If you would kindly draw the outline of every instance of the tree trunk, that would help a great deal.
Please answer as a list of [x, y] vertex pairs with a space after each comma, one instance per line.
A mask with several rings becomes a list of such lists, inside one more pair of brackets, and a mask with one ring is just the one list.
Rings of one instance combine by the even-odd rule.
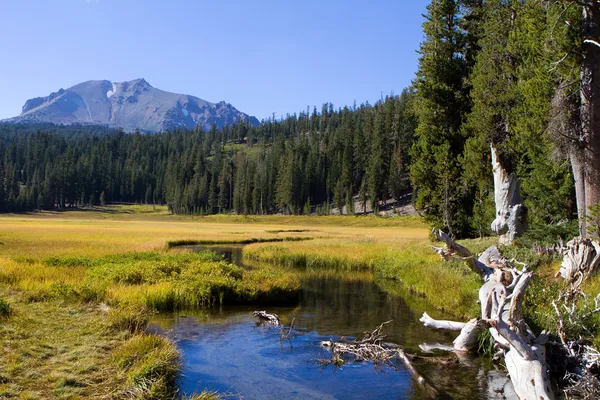
[[520, 186], [519, 182], [513, 173], [509, 173], [502, 164], [496, 150], [492, 144], [491, 149], [491, 153], [494, 181], [494, 190], [496, 209], [496, 217], [491, 226], [491, 230], [499, 236], [499, 242], [503, 244], [511, 245], [515, 238], [523, 233], [526, 228], [524, 209], [520, 192]]
[[[600, 36], [600, 5], [595, 1], [589, 1], [583, 7], [582, 33], [584, 38], [583, 49], [583, 58], [581, 72], [581, 86], [580, 95], [581, 103], [580, 114], [582, 143], [575, 151], [580, 153], [571, 158], [575, 174], [576, 168], [582, 168], [580, 175], [575, 177], [576, 183], [583, 178], [584, 188], [576, 191], [580, 225], [586, 222], [587, 209], [600, 201], [600, 48], [597, 43]], [[585, 227], [580, 233], [583, 238], [586, 234]], [[583, 160], [583, 166], [579, 165]]]
[[578, 219], [579, 235], [583, 238], [587, 238], [587, 224], [586, 217], [587, 211], [585, 190], [586, 186], [585, 179], [583, 153], [582, 149], [577, 148], [576, 145], [572, 145], [570, 152], [570, 158], [573, 174], [575, 187]]

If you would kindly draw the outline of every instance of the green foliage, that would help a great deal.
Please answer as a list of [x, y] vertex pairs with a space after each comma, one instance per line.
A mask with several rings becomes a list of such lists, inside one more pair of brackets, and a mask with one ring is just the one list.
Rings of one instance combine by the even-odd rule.
[[588, 225], [589, 233], [595, 236], [596, 238], [600, 238], [600, 202], [590, 206], [588, 209], [587, 217], [586, 215]]
[[425, 37], [420, 50], [419, 68], [415, 84], [417, 95], [414, 107], [419, 122], [415, 132], [416, 140], [411, 153], [413, 162], [410, 168], [411, 181], [417, 192], [416, 206], [425, 212], [426, 217], [434, 226], [447, 229], [452, 235], [463, 236], [471, 234], [469, 218], [472, 207], [472, 197], [469, 192], [464, 190], [461, 181], [462, 169], [458, 160], [464, 150], [465, 138], [460, 130], [465, 116], [470, 109], [468, 77], [470, 68], [466, 56], [468, 39], [463, 24], [468, 11], [462, 11], [458, 1], [450, 0], [433, 0], [428, 7], [428, 14], [423, 27]]
[[409, 188], [398, 189], [393, 181], [399, 178], [406, 183], [407, 163], [397, 163], [393, 175], [389, 176], [389, 164], [395, 147], [407, 159], [406, 151], [413, 144], [414, 118], [408, 105], [415, 94], [412, 90], [404, 90], [401, 96], [390, 95], [373, 105], [366, 103], [358, 107], [335, 109], [327, 102], [320, 111], [305, 111], [277, 120], [270, 118], [255, 128], [243, 123], [218, 129], [166, 132], [154, 135], [127, 135], [120, 132], [100, 135], [97, 127], [79, 128], [78, 135], [68, 135], [69, 128], [43, 126], [43, 130], [14, 125], [0, 125], [0, 212], [28, 211], [35, 209], [64, 209], [79, 206], [105, 205], [116, 202], [132, 202], [144, 204], [167, 204], [171, 212], [183, 214], [209, 214], [232, 211], [239, 214], [300, 213], [307, 203], [328, 205], [320, 209], [326, 214], [333, 199], [336, 206], [358, 193], [362, 181], [368, 177], [370, 192], [375, 201], [390, 199], [389, 186], [395, 186], [394, 197], [405, 193]]
[[90, 259], [83, 257], [50, 257], [43, 260], [43, 264], [47, 266], [56, 267], [88, 267], [92, 264]]
[[542, 245], [549, 246], [555, 245], [560, 237], [565, 242], [578, 235], [578, 225], [577, 220], [570, 220], [551, 224], [535, 223], [530, 225], [528, 231], [519, 240], [520, 243], [525, 246], [530, 246], [535, 243]]
[[495, 339], [491, 335], [489, 329], [485, 329], [479, 332], [477, 340], [478, 340], [477, 352], [484, 355], [489, 356], [493, 356], [496, 350], [495, 345]]

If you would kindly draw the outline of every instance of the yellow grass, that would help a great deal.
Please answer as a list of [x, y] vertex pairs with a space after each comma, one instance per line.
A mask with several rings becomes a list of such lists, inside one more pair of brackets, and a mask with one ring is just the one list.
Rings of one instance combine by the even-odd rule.
[[[94, 327], [99, 328], [100, 314], [91, 304], [106, 303], [113, 309], [102, 321], [103, 332], [111, 327], [117, 327], [116, 342], [103, 353], [91, 353], [103, 372], [93, 379], [101, 381], [106, 371], [122, 370], [115, 380], [107, 380], [107, 390], [123, 390], [142, 369], [163, 363], [168, 370], [174, 359], [167, 344], [163, 356], [150, 361], [139, 357], [139, 368], [118, 364], [125, 353], [137, 358], [137, 349], [149, 345], [162, 349], [164, 345], [151, 339], [134, 338], [122, 352], [114, 350], [144, 323], [143, 307], [169, 309], [185, 306], [202, 306], [225, 298], [231, 301], [292, 299], [302, 274], [319, 276], [342, 270], [350, 280], [376, 276], [383, 289], [393, 293], [408, 293], [418, 296], [420, 302], [465, 316], [477, 313], [475, 299], [479, 283], [478, 277], [460, 265], [445, 265], [429, 248], [429, 229], [419, 218], [283, 216], [249, 216], [220, 215], [203, 217], [169, 215], [165, 207], [139, 206], [113, 206], [84, 211], [49, 212], [0, 216], [0, 289], [17, 315], [28, 313], [25, 304], [33, 301], [39, 309], [32, 317], [42, 325], [53, 319], [60, 302], [66, 302]], [[243, 255], [250, 260], [301, 267], [302, 272], [264, 264], [248, 270], [237, 269], [221, 262], [184, 254], [179, 249], [170, 249], [168, 243], [177, 241], [210, 242], [260, 241], [283, 240], [276, 243], [255, 243], [245, 247]], [[42, 360], [40, 364], [27, 365], [18, 371], [20, 380], [0, 385], [9, 394], [30, 390], [35, 394], [47, 394], [66, 382], [67, 389], [59, 389], [60, 397], [87, 392], [92, 382], [80, 382], [81, 376], [59, 376], [66, 379], [62, 384], [55, 379], [41, 390], [22, 369], [51, 370], [50, 362]], [[26, 330], [30, 323], [23, 324], [12, 312], [7, 326], [17, 331]], [[14, 348], [22, 352], [35, 345], [35, 338], [28, 342], [15, 342]], [[55, 363], [63, 363], [65, 371], [72, 368], [74, 360], [58, 359]], [[87, 339], [102, 342], [104, 333], [99, 333]], [[0, 361], [10, 366], [15, 363], [0, 356]], [[111, 364], [108, 353], [115, 355], [117, 362]], [[74, 335], [89, 335], [81, 329]], [[57, 319], [69, 324], [67, 317]], [[288, 241], [302, 238], [310, 240]]]
[[[175, 216], [167, 214], [164, 207], [157, 207], [154, 212], [152, 206], [106, 207], [97, 211], [83, 211], [49, 212], [0, 216], [0, 257], [41, 259], [52, 256], [74, 256], [99, 257], [103, 255], [133, 251], [160, 251], [172, 240], [198, 240], [229, 241], [291, 237], [339, 238], [351, 242], [377, 242], [400, 246], [407, 239], [426, 239], [428, 234], [426, 226], [417, 219], [385, 219], [369, 217], [301, 217], [279, 216], [249, 217], [220, 215], [205, 217]], [[303, 232], [288, 232], [296, 229]]]

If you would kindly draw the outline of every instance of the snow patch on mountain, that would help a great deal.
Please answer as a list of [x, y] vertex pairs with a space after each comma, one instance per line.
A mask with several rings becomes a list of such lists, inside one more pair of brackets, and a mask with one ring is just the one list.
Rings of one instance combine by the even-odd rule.
[[115, 83], [112, 83], [112, 89], [107, 92], [106, 95], [109, 99], [115, 94], [117, 87]]

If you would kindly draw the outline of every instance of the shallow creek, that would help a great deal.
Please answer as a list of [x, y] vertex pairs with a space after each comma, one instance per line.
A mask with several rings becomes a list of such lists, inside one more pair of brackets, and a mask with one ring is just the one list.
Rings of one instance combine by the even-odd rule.
[[[149, 329], [165, 335], [177, 342], [183, 356], [183, 374], [179, 384], [183, 394], [199, 393], [204, 389], [241, 396], [245, 399], [355, 399], [375, 398], [418, 399], [425, 398], [401, 363], [397, 363], [397, 370], [388, 367], [378, 368], [370, 363], [347, 363], [340, 367], [319, 365], [316, 360], [330, 357], [328, 351], [320, 346], [321, 340], [338, 339], [342, 336], [362, 338], [364, 331], [371, 331], [384, 321], [393, 320], [383, 331], [388, 342], [400, 345], [407, 353], [420, 355], [436, 361], [415, 360], [414, 365], [428, 380], [451, 398], [462, 399], [497, 399], [502, 398], [496, 387], [504, 373], [494, 369], [482, 357], [459, 359], [451, 353], [440, 352], [426, 353], [419, 348], [420, 344], [451, 344], [454, 335], [425, 328], [418, 320], [423, 310], [413, 304], [411, 309], [404, 298], [384, 293], [369, 274], [356, 275], [340, 273], [315, 276], [308, 275], [302, 279], [302, 290], [297, 307], [222, 307], [200, 312], [181, 312], [160, 314], [153, 321]], [[293, 334], [289, 340], [280, 341], [280, 329], [259, 323], [250, 313], [259, 308], [278, 314], [286, 326], [295, 318]], [[209, 248], [222, 254], [227, 260], [243, 266], [241, 246], [220, 247]], [[439, 313], [431, 313], [436, 317], [446, 317]]]

